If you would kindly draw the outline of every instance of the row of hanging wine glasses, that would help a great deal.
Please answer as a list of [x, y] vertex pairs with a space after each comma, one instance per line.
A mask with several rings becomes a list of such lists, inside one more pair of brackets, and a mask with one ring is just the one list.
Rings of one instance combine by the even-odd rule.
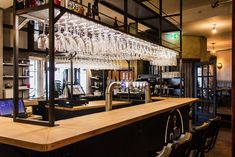
[[177, 66], [177, 56], [169, 56], [167, 57], [155, 58], [155, 59], [150, 61], [151, 66], [152, 65], [159, 66]]
[[[56, 23], [55, 44], [55, 52], [64, 52], [68, 56], [72, 54], [76, 53], [76, 57], [83, 58], [95, 59], [118, 60], [144, 60], [155, 61], [165, 59], [169, 59], [169, 65], [175, 59], [178, 54], [176, 51], [154, 44], [132, 36], [110, 28], [93, 22], [82, 18], [67, 14]], [[48, 35], [45, 34], [45, 26], [43, 33], [39, 36], [38, 43], [38, 49], [45, 49], [49, 48]]]
[[[75, 57], [77, 58], [73, 58], [73, 64], [74, 68], [94, 69], [101, 70], [112, 70], [121, 69], [123, 68], [121, 62], [119, 61], [108, 60], [100, 59], [85, 59], [79, 58]], [[67, 65], [69, 68], [71, 61], [69, 57], [56, 57], [55, 62], [56, 60], [56, 64]]]

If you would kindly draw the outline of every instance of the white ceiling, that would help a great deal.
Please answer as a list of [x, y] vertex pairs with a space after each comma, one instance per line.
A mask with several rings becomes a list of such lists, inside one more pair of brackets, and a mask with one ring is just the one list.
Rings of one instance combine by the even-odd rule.
[[[212, 49], [212, 44], [210, 43], [215, 43], [215, 50], [219, 50], [228, 49], [232, 47], [232, 35], [231, 37], [232, 29], [232, 7], [231, 3], [220, 4], [219, 7], [213, 8], [211, 7], [211, 3], [217, 0], [183, 0], [183, 35], [190, 35], [203, 36], [207, 38], [208, 51]], [[165, 13], [170, 14], [174, 13], [178, 13], [180, 8], [179, 3], [180, 0], [163, 0], [163, 9]], [[217, 33], [212, 35], [211, 31], [214, 23], [216, 25]], [[159, 1], [157, 0], [150, 0], [150, 2], [157, 6]], [[179, 21], [179, 17], [174, 17], [175, 20]], [[220, 0], [220, 2], [224, 2], [228, 0]], [[149, 2], [145, 2], [146, 6]], [[153, 9], [155, 7], [150, 7]]]
[[[162, 0], [163, 5], [162, 5], [164, 12], [168, 14], [170, 13], [179, 12], [180, 4], [180, 0]], [[185, 10], [198, 7], [205, 5], [207, 5], [211, 3], [211, 0], [182, 0], [183, 10]], [[159, 4], [159, 0], [149, 0], [150, 2], [156, 6], [160, 5]], [[155, 7], [151, 7], [150, 5], [148, 5], [148, 2], [143, 2], [147, 5], [152, 8], [153, 10], [154, 8]]]
[[[211, 50], [211, 43], [215, 43], [215, 49], [218, 50], [231, 48], [232, 19], [232, 8], [231, 3], [224, 4], [216, 8], [211, 8], [211, 2], [216, 0], [183, 0], [183, 35], [194, 35], [203, 36], [207, 37], [208, 41], [208, 50]], [[179, 8], [179, 0], [163, 0], [163, 8], [165, 12], [169, 14], [178, 12]], [[11, 6], [13, 0], [0, 0], [0, 8], [7, 8]], [[103, 11], [113, 17], [117, 16], [119, 20], [123, 20], [120, 15], [116, 13], [112, 13], [108, 10]], [[211, 33], [211, 31], [213, 24], [216, 24], [217, 31], [218, 31], [215, 35]], [[158, 0], [150, 0], [151, 3], [158, 5]], [[104, 10], [105, 9], [101, 5], [100, 10]], [[86, 2], [91, 0], [83, 0]], [[222, 1], [227, 1], [225, 0], [219, 0]]]
[[[227, 3], [227, 4], [220, 5], [220, 6], [216, 8], [212, 8], [210, 4], [208, 5], [203, 5], [199, 7], [194, 8], [185, 10], [183, 12], [183, 34], [186, 35], [193, 35], [204, 36], [207, 38], [207, 42], [208, 50], [212, 50], [212, 44], [210, 43], [215, 43], [215, 50], [219, 50], [228, 49], [232, 47], [232, 7], [231, 3]], [[216, 34], [212, 34], [213, 23], [214, 24], [216, 24], [217, 33]]]
[[9, 7], [12, 6], [13, 2], [13, 0], [0, 0], [0, 8], [3, 8], [4, 9]]

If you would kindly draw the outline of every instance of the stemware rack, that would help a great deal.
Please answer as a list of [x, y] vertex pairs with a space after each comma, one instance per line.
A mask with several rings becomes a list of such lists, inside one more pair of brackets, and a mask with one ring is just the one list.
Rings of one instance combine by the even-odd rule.
[[[55, 68], [55, 43], [54, 39], [55, 33], [55, 29], [54, 25], [66, 14], [75, 15], [75, 16], [100, 25], [108, 28], [115, 31], [114, 27], [107, 24], [98, 20], [87, 17], [74, 11], [58, 5], [54, 4], [54, 0], [51, 0], [46, 4], [40, 6], [36, 6], [31, 8], [17, 9], [17, 0], [14, 0], [13, 7], [13, 14], [14, 24], [13, 28], [14, 38], [13, 37], [14, 45], [13, 51], [14, 53], [14, 109], [13, 120], [16, 122], [28, 123], [31, 124], [49, 126], [55, 126], [54, 112], [55, 106], [54, 104], [55, 100], [54, 86], [55, 78], [54, 74]], [[41, 22], [48, 23], [49, 27], [49, 47], [47, 51], [49, 64], [49, 104], [48, 121], [34, 121], [23, 119], [18, 117], [18, 98], [19, 100], [18, 93], [19, 89], [18, 88], [18, 83], [19, 75], [18, 77], [19, 70], [18, 72], [19, 63], [18, 65], [19, 55], [19, 30], [26, 24], [31, 20], [35, 20]], [[117, 30], [119, 32], [126, 35], [140, 40], [147, 41], [147, 39], [141, 39], [138, 35], [128, 33], [127, 24], [128, 17], [132, 17], [128, 13], [128, 0], [124, 0], [124, 11], [120, 11], [124, 16], [124, 30]], [[180, 15], [170, 15], [167, 17], [176, 16], [180, 16], [180, 24], [179, 28], [175, 26], [180, 33], [180, 50], [179, 52], [163, 46], [161, 44], [161, 39], [159, 43], [163, 49], [164, 48], [173, 52], [179, 53], [179, 58], [182, 59], [182, 38], [181, 40], [182, 32], [181, 30], [182, 26], [182, 0], [180, 0]], [[162, 21], [169, 23], [169, 21], [165, 20], [162, 14], [162, 0], [160, 0], [160, 11], [158, 15], [159, 21], [159, 31], [162, 32]], [[71, 55], [71, 60], [70, 64], [72, 70], [73, 68], [73, 60]], [[25, 19], [20, 22], [19, 20], [19, 16], [23, 16]], [[138, 4], [141, 4], [140, 6], [146, 9], [146, 6], [142, 5], [140, 1]], [[148, 41], [150, 44], [157, 45], [152, 41]], [[132, 1], [137, 3], [137, 0], [130, 0]], [[70, 74], [73, 75], [73, 69]], [[180, 68], [182, 63], [180, 60]], [[71, 86], [71, 88], [71, 94], [73, 91]], [[73, 82], [73, 80], [70, 81]]]

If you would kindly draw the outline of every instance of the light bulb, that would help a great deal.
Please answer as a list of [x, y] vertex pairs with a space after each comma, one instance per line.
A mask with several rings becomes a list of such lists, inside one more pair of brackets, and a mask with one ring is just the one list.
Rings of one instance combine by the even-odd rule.
[[214, 27], [212, 30], [213, 35], [214, 34], [218, 33], [217, 32], [217, 31]]
[[212, 49], [210, 53], [212, 54], [210, 55], [215, 55], [216, 54], [216, 50]]
[[212, 33], [215, 34], [217, 33], [216, 26], [214, 23], [212, 30]]

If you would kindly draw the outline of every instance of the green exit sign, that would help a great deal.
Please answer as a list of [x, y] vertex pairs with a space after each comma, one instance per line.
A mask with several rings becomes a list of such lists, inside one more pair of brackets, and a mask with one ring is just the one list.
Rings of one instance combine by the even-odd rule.
[[179, 33], [172, 33], [171, 35], [171, 39], [179, 39]]

